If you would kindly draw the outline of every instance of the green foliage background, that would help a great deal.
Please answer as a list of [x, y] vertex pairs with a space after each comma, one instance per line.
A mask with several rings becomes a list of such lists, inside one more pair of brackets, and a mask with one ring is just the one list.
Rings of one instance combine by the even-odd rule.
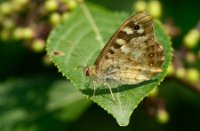
[[[10, 40], [6, 41], [0, 40], [0, 104], [0, 130], [4, 131], [15, 130], [21, 131], [26, 130], [40, 131], [45, 130], [98, 130], [113, 130], [118, 131], [141, 130], [139, 131], [146, 130], [164, 131], [173, 130], [196, 130], [199, 128], [200, 108], [200, 97], [198, 93], [192, 91], [187, 88], [188, 85], [172, 77], [167, 77], [159, 87], [159, 92], [158, 96], [163, 98], [165, 101], [167, 110], [170, 118], [168, 123], [162, 124], [158, 122], [155, 118], [148, 115], [144, 103], [139, 104], [131, 118], [130, 123], [127, 127], [119, 127], [115, 120], [111, 115], [109, 115], [96, 104], [92, 104], [92, 102], [81, 95], [57, 70], [54, 66], [45, 66], [42, 59], [46, 52], [39, 53], [35, 53], [26, 48], [26, 46], [20, 41]], [[175, 22], [181, 29], [181, 34], [179, 37], [172, 39], [175, 52], [183, 46], [182, 39], [187, 32], [196, 25], [199, 19], [199, 8], [200, 2], [197, 0], [184, 1], [178, 0], [169, 0], [167, 1], [161, 1], [163, 8], [163, 13], [162, 20], [167, 17], [171, 16]], [[98, 5], [103, 6], [112, 11], [122, 11], [131, 12], [133, 1], [129, 0], [118, 1], [114, 0], [105, 1], [99, 0], [92, 1]], [[198, 60], [194, 65], [199, 71], [200, 67], [200, 62]], [[191, 51], [195, 52], [199, 50], [199, 46]]]

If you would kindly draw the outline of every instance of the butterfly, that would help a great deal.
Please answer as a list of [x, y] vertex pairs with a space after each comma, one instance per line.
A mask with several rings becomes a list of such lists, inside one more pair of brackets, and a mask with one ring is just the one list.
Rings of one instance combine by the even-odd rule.
[[[123, 23], [120, 27], [113, 35], [105, 46], [100, 53], [95, 62], [94, 65], [84, 68], [84, 74], [90, 77], [94, 83], [102, 83], [108, 86], [110, 90], [111, 94], [114, 99], [110, 84], [114, 83], [122, 85], [126, 85], [128, 84], [132, 85], [147, 81], [161, 72], [162, 72], [162, 65], [165, 59], [163, 46], [157, 41], [154, 34], [153, 23], [152, 17], [145, 12], [146, 11], [141, 11], [132, 16]], [[94, 91], [95, 93], [95, 88]]]

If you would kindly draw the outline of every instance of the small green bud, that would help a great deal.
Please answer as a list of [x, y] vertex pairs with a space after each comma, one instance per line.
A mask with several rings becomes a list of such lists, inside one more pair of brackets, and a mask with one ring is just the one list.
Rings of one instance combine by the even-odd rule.
[[52, 64], [52, 62], [49, 56], [48, 55], [44, 55], [43, 57], [43, 61], [44, 65], [48, 66]]
[[167, 111], [163, 109], [159, 109], [161, 110], [158, 110], [157, 114], [157, 118], [158, 122], [162, 123], [163, 124], [167, 123], [169, 120], [169, 115]]
[[149, 93], [148, 96], [151, 97], [157, 96], [158, 92], [159, 92], [158, 87], [154, 87]]
[[186, 75], [186, 69], [182, 67], [179, 67], [176, 71], [176, 76], [177, 78], [184, 79]]
[[167, 69], [167, 75], [170, 76], [174, 74], [174, 68], [172, 64], [170, 64]]
[[2, 2], [0, 5], [0, 12], [5, 15], [12, 13], [12, 7], [10, 2]]
[[63, 21], [68, 19], [69, 15], [69, 12], [66, 12], [61, 15], [63, 16], [61, 16]]
[[28, 27], [27, 27], [23, 29], [23, 38], [26, 39], [30, 39], [34, 37], [34, 33], [32, 29]]
[[13, 38], [17, 40], [24, 39], [30, 39], [34, 37], [34, 33], [32, 29], [28, 27], [25, 28], [19, 27], [15, 29], [13, 33]]
[[162, 7], [161, 3], [157, 0], [153, 0], [148, 3], [148, 8], [149, 14], [153, 16], [153, 17], [160, 18], [162, 14]]
[[200, 33], [199, 30], [195, 29], [193, 29], [189, 31], [188, 34], [187, 33], [183, 40], [184, 41], [184, 45], [188, 48], [192, 48], [196, 47], [196, 46], [198, 42], [200, 37]]
[[133, 9], [137, 11], [142, 11], [146, 10], [147, 6], [147, 3], [145, 1], [141, 0], [136, 2], [133, 4]]
[[200, 79], [200, 75], [198, 70], [194, 68], [191, 68], [187, 70], [187, 80], [192, 83], [195, 83], [199, 81]]
[[67, 7], [72, 10], [77, 7], [77, 2], [74, 0], [70, 0], [68, 1], [67, 2]]
[[56, 0], [47, 0], [46, 2], [45, 0], [44, 7], [48, 12], [56, 11], [58, 8], [58, 4]]
[[56, 13], [51, 14], [50, 19], [50, 23], [54, 26], [55, 26], [60, 23], [61, 19], [61, 15], [60, 14], [55, 12]]
[[15, 29], [13, 33], [13, 38], [17, 40], [19, 40], [23, 38], [23, 29], [20, 27], [19, 27]]
[[45, 47], [45, 43], [44, 40], [40, 39], [35, 39], [32, 43], [32, 50], [36, 52], [42, 52], [43, 51]]

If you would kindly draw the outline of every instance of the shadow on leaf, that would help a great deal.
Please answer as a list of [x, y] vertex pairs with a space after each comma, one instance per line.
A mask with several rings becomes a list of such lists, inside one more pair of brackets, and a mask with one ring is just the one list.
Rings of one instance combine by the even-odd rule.
[[[142, 82], [138, 84], [132, 85], [119, 85], [121, 86], [111, 88], [113, 93], [117, 93], [133, 89], [134, 88], [139, 88], [145, 86], [146, 86], [153, 83], [158, 81], [157, 79], [153, 79], [151, 80]], [[101, 86], [101, 88], [97, 88], [95, 92], [95, 95], [99, 95], [110, 94], [109, 88], [106, 86]], [[93, 96], [94, 89], [88, 88], [80, 90], [85, 94], [89, 96]]]

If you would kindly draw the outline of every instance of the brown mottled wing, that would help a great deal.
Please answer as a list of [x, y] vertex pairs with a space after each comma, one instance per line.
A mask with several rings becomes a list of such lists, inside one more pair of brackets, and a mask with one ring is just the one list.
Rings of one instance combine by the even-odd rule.
[[164, 52], [162, 47], [156, 40], [154, 36], [153, 30], [153, 26], [152, 17], [145, 12], [139, 12], [131, 17], [117, 30], [108, 43], [104, 48], [97, 59], [95, 63], [97, 73], [100, 73], [103, 82], [117, 82], [123, 84], [135, 84], [149, 79], [162, 71], [162, 64], [164, 60]]

